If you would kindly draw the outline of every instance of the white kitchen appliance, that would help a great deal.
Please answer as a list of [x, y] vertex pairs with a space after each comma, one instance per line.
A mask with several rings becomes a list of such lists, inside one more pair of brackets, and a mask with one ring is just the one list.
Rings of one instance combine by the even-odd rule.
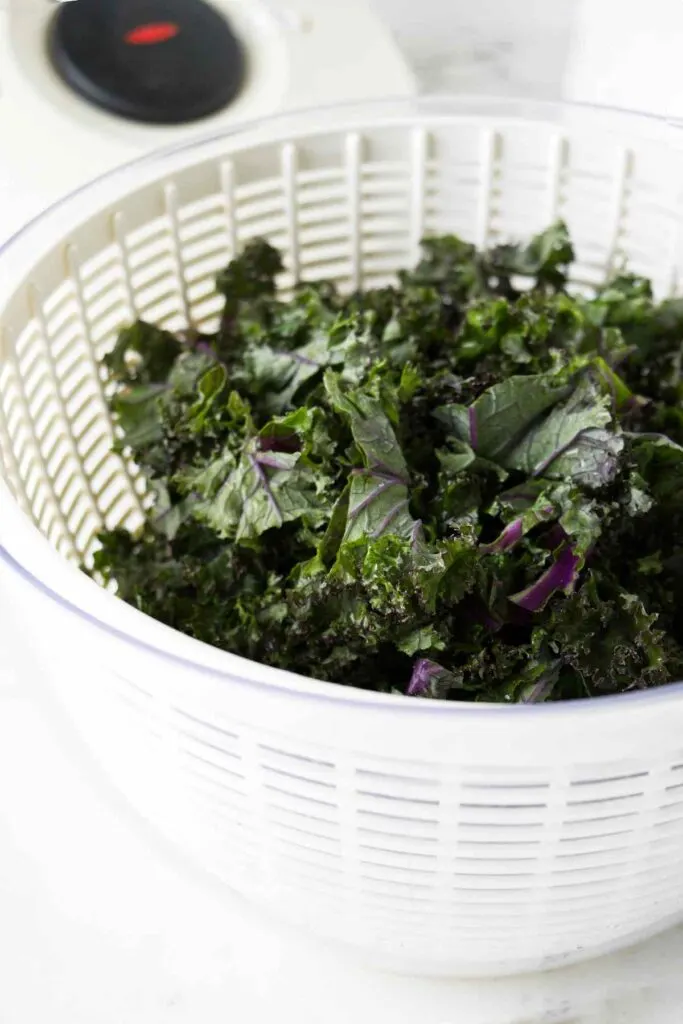
[[[60, 75], [49, 55], [49, 41], [54, 22], [68, 14], [70, 22], [92, 21], [95, 7], [117, 15], [118, 38], [104, 35], [97, 61], [103, 64], [124, 35], [135, 40], [135, 29], [147, 30], [147, 44], [129, 45], [130, 56], [148, 63], [195, 28], [197, 0], [168, 0], [176, 17], [164, 21], [164, 4], [141, 0], [0, 0], [0, 239], [62, 195], [122, 163], [157, 148], [207, 132], [220, 131], [282, 111], [386, 95], [405, 96], [414, 92], [414, 80], [391, 35], [364, 0], [220, 0], [212, 0], [212, 7], [230, 27], [242, 50], [245, 72], [235, 97], [222, 108], [199, 120], [169, 125], [142, 123], [109, 112], [83, 97]], [[170, 31], [169, 24], [177, 30], [176, 40], [154, 39], [153, 29]], [[80, 24], [74, 25], [73, 34], [81, 32]]]

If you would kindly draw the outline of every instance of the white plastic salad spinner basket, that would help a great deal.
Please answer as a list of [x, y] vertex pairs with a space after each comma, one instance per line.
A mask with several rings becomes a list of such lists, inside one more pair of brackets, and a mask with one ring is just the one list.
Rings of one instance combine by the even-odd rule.
[[109, 451], [111, 432], [99, 362], [121, 327], [137, 315], [173, 328], [215, 326], [220, 304], [213, 291], [214, 275], [249, 237], [265, 236], [284, 250], [291, 279], [333, 278], [343, 287], [381, 284], [415, 261], [423, 234], [453, 231], [479, 244], [527, 236], [561, 215], [568, 221], [577, 248], [574, 284], [589, 287], [622, 261], [652, 279], [661, 295], [677, 289], [683, 268], [680, 141], [676, 128], [647, 118], [586, 108], [484, 100], [449, 100], [328, 110], [270, 121], [144, 160], [104, 178], [58, 205], [14, 239], [0, 255], [0, 466], [0, 567], [2, 643], [13, 643], [53, 685], [97, 758], [130, 801], [200, 864], [279, 915], [355, 947], [377, 963], [420, 974], [502, 974], [553, 966], [630, 944], [683, 917], [683, 686], [677, 685], [642, 694], [536, 707], [445, 704], [364, 692], [304, 679], [214, 650], [145, 617], [76, 571], [102, 524], [135, 526], [140, 520], [141, 479]]

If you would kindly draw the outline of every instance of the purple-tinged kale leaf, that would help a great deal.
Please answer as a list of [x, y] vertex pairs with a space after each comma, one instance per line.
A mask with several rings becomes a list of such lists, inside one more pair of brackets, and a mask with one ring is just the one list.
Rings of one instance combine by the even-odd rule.
[[549, 568], [535, 581], [523, 590], [510, 596], [509, 600], [519, 607], [530, 612], [537, 612], [543, 609], [554, 594], [558, 591], [568, 592], [576, 583], [581, 562], [580, 558], [573, 550], [570, 545], [565, 545], [555, 557]]
[[565, 224], [557, 223], [524, 244], [503, 244], [485, 252], [454, 236], [426, 240], [418, 266], [399, 274], [395, 284], [346, 294], [328, 282], [296, 283], [285, 299], [276, 288], [285, 264], [268, 241], [251, 241], [218, 278], [225, 305], [218, 330], [171, 332], [139, 321], [123, 331], [105, 363], [117, 452], [138, 469], [146, 521], [134, 532], [104, 530], [90, 571], [138, 609], [204, 642], [267, 664], [335, 683], [417, 698], [528, 704], [622, 693], [683, 678], [683, 301], [657, 301], [647, 280], [622, 272], [589, 295], [575, 295], [569, 284], [573, 252]]

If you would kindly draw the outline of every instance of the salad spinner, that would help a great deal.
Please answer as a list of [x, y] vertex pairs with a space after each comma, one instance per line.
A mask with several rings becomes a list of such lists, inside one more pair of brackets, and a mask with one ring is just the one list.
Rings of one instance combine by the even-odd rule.
[[648, 692], [532, 707], [449, 703], [361, 691], [299, 677], [213, 649], [153, 621], [80, 573], [99, 529], [141, 524], [144, 484], [137, 468], [111, 452], [113, 429], [101, 361], [124, 325], [139, 317], [171, 329], [216, 330], [222, 302], [214, 290], [215, 275], [250, 238], [265, 237], [283, 252], [288, 269], [283, 288], [298, 280], [333, 279], [342, 290], [390, 283], [398, 269], [414, 265], [424, 235], [453, 232], [480, 246], [526, 237], [562, 216], [577, 247], [571, 286], [586, 291], [623, 263], [652, 280], [659, 297], [675, 293], [683, 275], [682, 135], [667, 122], [605, 109], [493, 99], [435, 99], [324, 109], [279, 117], [161, 152], [101, 178], [48, 210], [0, 251], [0, 592], [3, 644], [15, 648], [25, 671], [55, 690], [92, 751], [129, 801], [192, 860], [274, 913], [394, 970], [426, 975], [493, 975], [547, 968], [624, 947], [683, 919], [683, 688], [679, 683]]

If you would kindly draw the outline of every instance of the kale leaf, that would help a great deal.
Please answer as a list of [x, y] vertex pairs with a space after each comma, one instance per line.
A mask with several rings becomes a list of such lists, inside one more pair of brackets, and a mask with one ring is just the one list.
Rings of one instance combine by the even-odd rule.
[[572, 244], [565, 225], [558, 222], [523, 245], [501, 244], [485, 252], [454, 236], [426, 239], [416, 268], [399, 273], [396, 285], [344, 295], [328, 282], [296, 284], [287, 300], [277, 294], [283, 258], [267, 241], [250, 242], [217, 279], [226, 303], [217, 332], [174, 334], [141, 321], [124, 330], [105, 362], [118, 451], [138, 466], [145, 484], [146, 521], [136, 533], [105, 531], [89, 571], [140, 610], [202, 641], [262, 662], [337, 683], [427, 699], [528, 703], [621, 693], [683, 678], [683, 302], [655, 300], [648, 281], [623, 271], [588, 296], [571, 291]]

